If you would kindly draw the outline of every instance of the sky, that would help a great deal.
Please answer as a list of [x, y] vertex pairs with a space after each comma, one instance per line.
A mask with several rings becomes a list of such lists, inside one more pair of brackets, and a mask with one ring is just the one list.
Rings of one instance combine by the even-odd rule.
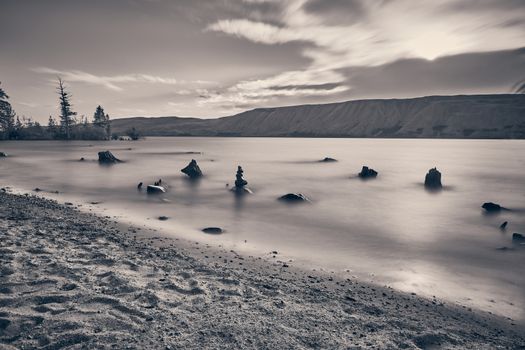
[[208, 118], [230, 115], [253, 108], [303, 104], [316, 104], [368, 98], [401, 98], [433, 95], [509, 93], [517, 83], [525, 79], [525, 1], [517, 0], [227, 0], [0, 0], [0, 81], [18, 115], [29, 117], [42, 122], [58, 114], [57, 77], [62, 77], [72, 95], [72, 103], [77, 113], [91, 118], [98, 104], [113, 118], [136, 116], [190, 116]]

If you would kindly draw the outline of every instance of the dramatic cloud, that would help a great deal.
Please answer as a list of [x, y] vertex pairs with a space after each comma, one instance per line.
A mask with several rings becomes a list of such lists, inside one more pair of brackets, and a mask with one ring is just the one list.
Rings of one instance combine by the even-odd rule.
[[98, 103], [114, 116], [139, 115], [178, 115], [213, 117], [230, 114], [249, 108], [306, 103], [321, 103], [361, 98], [418, 96], [424, 94], [505, 93], [523, 79], [523, 50], [515, 50], [525, 46], [525, 2], [520, 0], [438, 0], [434, 1], [392, 0], [141, 0], [84, 1], [78, 0], [3, 0], [0, 21], [2, 56], [0, 63], [0, 77], [18, 112], [42, 121], [56, 112], [55, 90], [48, 83], [61, 75], [74, 95], [74, 105], [79, 114], [90, 114]]

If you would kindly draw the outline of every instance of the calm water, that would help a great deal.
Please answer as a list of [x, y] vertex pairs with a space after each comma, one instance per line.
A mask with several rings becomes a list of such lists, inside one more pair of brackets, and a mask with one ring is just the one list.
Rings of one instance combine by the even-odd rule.
[[[292, 259], [296, 263], [349, 275], [355, 275], [403, 290], [442, 298], [523, 320], [525, 304], [525, 249], [497, 250], [500, 246], [512, 247], [511, 236], [513, 232], [525, 232], [525, 141], [477, 140], [427, 140], [239, 138], [151, 138], [138, 142], [0, 142], [0, 150], [13, 156], [0, 161], [0, 184], [29, 189], [36, 187], [62, 192], [54, 198], [81, 202], [100, 201], [99, 208], [126, 221], [158, 227], [169, 234], [261, 254], [277, 249], [281, 258]], [[254, 195], [238, 200], [225, 187], [233, 184], [237, 165], [242, 165]], [[442, 172], [445, 189], [439, 193], [429, 193], [421, 186], [425, 173], [435, 165]], [[150, 197], [136, 190], [137, 182], [151, 183], [160, 178], [169, 190], [162, 198]], [[180, 171], [194, 157], [206, 176], [198, 183], [188, 182]], [[312, 205], [288, 206], [275, 200], [287, 192], [300, 192], [312, 199]], [[492, 216], [483, 215], [480, 205], [486, 201], [493, 201], [516, 210]], [[98, 151], [108, 149], [125, 162], [112, 166], [100, 166], [96, 161]], [[363, 182], [355, 177], [362, 165], [368, 165], [379, 171], [378, 179]], [[222, 226], [227, 232], [218, 236], [205, 235], [199, 230], [208, 226]], [[319, 163], [326, 156], [337, 158], [338, 163]], [[497, 228], [504, 221], [510, 221], [505, 233]], [[169, 221], [157, 221], [159, 215], [171, 217]]]

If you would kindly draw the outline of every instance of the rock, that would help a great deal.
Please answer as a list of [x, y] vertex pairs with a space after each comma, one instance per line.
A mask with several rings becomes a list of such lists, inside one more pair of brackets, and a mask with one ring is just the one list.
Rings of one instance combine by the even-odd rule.
[[327, 157], [323, 158], [325, 159], [320, 160], [320, 162], [337, 162], [337, 160], [333, 158]]
[[148, 185], [147, 188], [147, 193], [150, 194], [157, 194], [164, 193], [167, 191], [163, 188], [165, 187], [160, 186]]
[[498, 212], [502, 210], [503, 210], [507, 209], [503, 207], [498, 204], [491, 202], [485, 202], [481, 207], [487, 211], [488, 212]]
[[512, 237], [512, 241], [515, 243], [525, 244], [525, 236], [523, 234], [517, 233], [513, 233]]
[[224, 232], [220, 227], [208, 227], [203, 229], [202, 228], [202, 232], [210, 234], [220, 234]]
[[302, 194], [289, 193], [287, 194], [282, 196], [277, 199], [284, 202], [292, 203], [309, 202], [311, 201], [307, 198], [307, 197]]
[[235, 187], [240, 188], [242, 188], [248, 184], [248, 183], [243, 177], [243, 170], [241, 166], [238, 166], [237, 172], [236, 174]]
[[36, 188], [32, 190], [36, 192], [40, 192], [43, 190], [41, 189], [37, 187], [38, 188]]
[[194, 179], [199, 178], [203, 176], [202, 172], [197, 163], [196, 160], [192, 159], [188, 165], [184, 168], [180, 170], [192, 179]]
[[158, 220], [165, 221], [169, 219], [167, 216], [160, 216], [159, 215]]
[[503, 222], [500, 226], [501, 231], [502, 230], [506, 229], [508, 222], [507, 221]]
[[5, 157], [9, 156], [4, 152], [0, 152], [0, 158]]
[[81, 157], [79, 161], [85, 161], [85, 158], [83, 157]]
[[144, 182], [140, 182], [137, 186], [137, 189], [140, 190], [142, 189], [143, 183]]
[[373, 169], [368, 167], [369, 166], [363, 166], [361, 171], [358, 175], [360, 178], [365, 179], [373, 178], [377, 177], [378, 173], [378, 172]]
[[108, 164], [112, 164], [120, 162], [122, 162], [114, 156], [110, 151], [100, 151], [102, 152], [98, 152], [99, 162], [99, 163]]
[[426, 175], [425, 178], [425, 182], [424, 184], [426, 188], [433, 189], [438, 189], [442, 188], [441, 178], [441, 174], [435, 167], [431, 169], [430, 169]]
[[235, 193], [238, 194], [253, 194], [253, 191], [246, 187], [235, 187], [235, 186], [231, 188], [230, 191]]

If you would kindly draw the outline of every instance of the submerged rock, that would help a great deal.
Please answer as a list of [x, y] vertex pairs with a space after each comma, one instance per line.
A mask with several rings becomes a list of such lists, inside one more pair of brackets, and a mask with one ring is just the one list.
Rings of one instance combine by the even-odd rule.
[[377, 177], [378, 173], [378, 172], [373, 169], [368, 167], [369, 166], [363, 166], [361, 172], [357, 175], [361, 178], [364, 179], [368, 179]]
[[4, 152], [0, 152], [0, 158], [3, 157], [7, 157], [8, 155]]
[[165, 193], [166, 191], [163, 186], [148, 185], [147, 188], [147, 193], [150, 194], [156, 194]]
[[310, 202], [310, 201], [307, 197], [302, 194], [298, 193], [299, 194], [293, 193], [289, 193], [287, 194], [282, 196], [277, 199], [280, 201], [281, 201], [289, 203], [293, 203]]
[[500, 225], [500, 229], [503, 230], [505, 230], [507, 226], [508, 222], [506, 221], [504, 222]]
[[506, 210], [507, 209], [503, 207], [498, 204], [491, 202], [485, 202], [481, 207], [487, 211], [488, 212], [498, 212], [502, 210]]
[[160, 216], [159, 215], [158, 220], [163, 221], [165, 221], [169, 219], [167, 216]]
[[333, 158], [327, 157], [323, 158], [325, 159], [320, 160], [320, 162], [337, 162], [337, 160]]
[[99, 160], [98, 158], [99, 163], [110, 164], [121, 162], [118, 158], [117, 158], [109, 151], [100, 151], [102, 152], [98, 152], [98, 154]]
[[85, 159], [86, 158], [82, 157], [78, 160], [81, 161], [85, 161]]
[[203, 174], [201, 170], [196, 161], [197, 160], [192, 159], [188, 165], [184, 168], [180, 170], [192, 179], [194, 179], [199, 178], [203, 176]]
[[433, 189], [441, 189], [442, 187], [441, 178], [441, 174], [437, 169], [435, 166], [434, 168], [430, 169], [426, 175], [425, 178], [425, 182], [424, 184], [426, 188]]
[[253, 191], [246, 187], [237, 187], [235, 186], [231, 188], [230, 191], [235, 193], [238, 194], [253, 194]]
[[515, 243], [525, 244], [525, 236], [523, 234], [517, 233], [513, 233], [512, 237], [512, 241]]
[[224, 232], [224, 230], [222, 228], [218, 227], [208, 227], [203, 229], [202, 228], [202, 232], [210, 234], [220, 234]]

